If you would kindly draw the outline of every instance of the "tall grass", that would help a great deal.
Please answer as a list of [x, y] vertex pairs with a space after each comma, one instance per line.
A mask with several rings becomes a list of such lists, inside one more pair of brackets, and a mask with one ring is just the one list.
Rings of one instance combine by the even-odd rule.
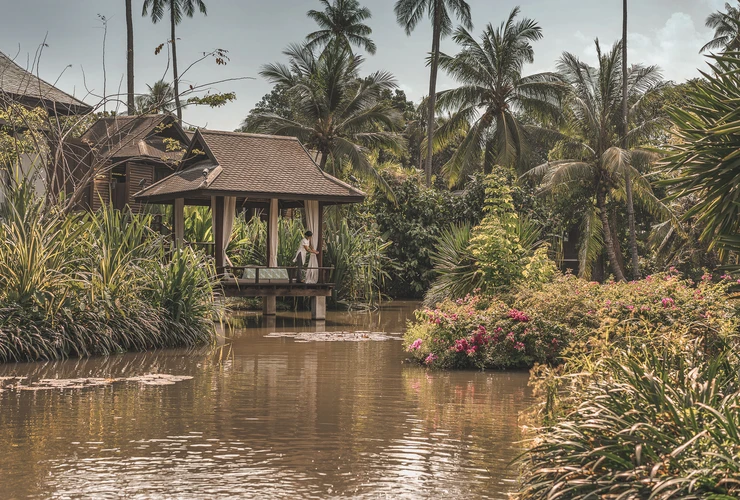
[[214, 274], [203, 257], [189, 251], [169, 256], [165, 255], [160, 237], [150, 230], [151, 216], [138, 216], [105, 208], [98, 212], [64, 215], [22, 185], [10, 192], [0, 208], [0, 362], [51, 359], [210, 342], [214, 335], [214, 322], [218, 312], [213, 300], [211, 278]]

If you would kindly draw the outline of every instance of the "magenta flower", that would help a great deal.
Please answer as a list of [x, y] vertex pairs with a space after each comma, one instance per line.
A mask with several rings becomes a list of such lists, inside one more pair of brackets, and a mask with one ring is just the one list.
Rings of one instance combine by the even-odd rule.
[[517, 342], [514, 347], [516, 350], [520, 351], [524, 350], [525, 346], [522, 342]]
[[438, 359], [437, 356], [431, 353], [430, 353], [425, 360], [424, 363], [428, 365], [432, 364], [434, 361]]
[[667, 298], [663, 298], [661, 302], [663, 307], [666, 308], [673, 307], [675, 303], [674, 299], [669, 297], [665, 297]]
[[508, 313], [508, 316], [516, 321], [522, 322], [526, 322], [530, 321], [530, 318], [523, 312], [515, 309], [511, 309]]
[[422, 343], [422, 339], [417, 339], [409, 346], [408, 350], [409, 352], [414, 351], [420, 349]]

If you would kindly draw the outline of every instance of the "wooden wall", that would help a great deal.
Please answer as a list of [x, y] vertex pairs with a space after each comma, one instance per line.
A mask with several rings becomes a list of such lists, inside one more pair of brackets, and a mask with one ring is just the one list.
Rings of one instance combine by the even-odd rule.
[[[154, 166], [138, 163], [128, 162], [126, 166], [127, 201], [133, 213], [138, 213], [142, 210], [144, 205], [135, 201], [133, 196], [145, 186], [150, 186], [154, 181]], [[139, 184], [144, 180], [145, 184]]]

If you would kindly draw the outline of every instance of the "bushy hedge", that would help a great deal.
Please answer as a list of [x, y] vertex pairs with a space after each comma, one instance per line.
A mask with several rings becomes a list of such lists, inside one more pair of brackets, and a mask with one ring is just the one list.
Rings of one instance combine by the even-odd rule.
[[[422, 363], [443, 368], [491, 368], [530, 367], [537, 363], [557, 364], [568, 359], [579, 370], [615, 350], [632, 350], [639, 348], [658, 350], [668, 346], [674, 349], [685, 349], [698, 338], [705, 350], [721, 345], [738, 332], [738, 310], [726, 291], [735, 281], [727, 277], [717, 283], [708, 276], [698, 283], [683, 279], [676, 273], [670, 272], [648, 277], [641, 281], [626, 283], [610, 282], [603, 285], [583, 280], [571, 275], [559, 276], [550, 283], [531, 288], [523, 286], [513, 295], [497, 297], [470, 296], [457, 301], [445, 300], [435, 308], [420, 311], [405, 335], [405, 345], [412, 357]], [[459, 349], [463, 340], [468, 346], [473, 342], [475, 350]], [[477, 331], [484, 331], [486, 335], [476, 340]]]
[[213, 267], [201, 256], [190, 250], [177, 251], [170, 255], [166, 254], [160, 237], [150, 230], [151, 217], [119, 212], [108, 208], [96, 213], [63, 214], [34, 196], [25, 186], [20, 186], [0, 208], [0, 358], [2, 362], [48, 359], [197, 344], [212, 341], [215, 335], [214, 321], [218, 313], [213, 297]]

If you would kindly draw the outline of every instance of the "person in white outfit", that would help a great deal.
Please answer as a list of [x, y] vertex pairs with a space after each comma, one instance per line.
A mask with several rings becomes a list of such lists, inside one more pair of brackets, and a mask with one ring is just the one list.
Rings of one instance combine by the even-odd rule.
[[297, 266], [297, 271], [296, 282], [302, 284], [303, 280], [302, 270], [306, 262], [306, 256], [310, 253], [316, 255], [320, 253], [313, 249], [311, 242], [312, 236], [313, 235], [312, 231], [305, 231], [304, 237], [301, 241], [294, 260]]

